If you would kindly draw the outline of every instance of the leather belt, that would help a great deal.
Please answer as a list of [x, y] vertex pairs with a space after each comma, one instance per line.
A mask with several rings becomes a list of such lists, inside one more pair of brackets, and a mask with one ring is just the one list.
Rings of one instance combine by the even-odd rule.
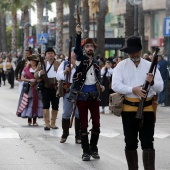
[[[125, 99], [124, 98], [123, 104], [124, 104], [137, 107], [139, 106], [139, 102], [132, 102]], [[152, 100], [148, 100], [150, 101], [145, 101], [144, 103], [144, 107], [146, 107], [152, 105]]]

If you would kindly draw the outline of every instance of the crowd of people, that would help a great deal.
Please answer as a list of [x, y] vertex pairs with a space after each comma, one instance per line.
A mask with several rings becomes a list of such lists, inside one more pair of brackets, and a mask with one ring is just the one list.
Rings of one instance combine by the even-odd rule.
[[[69, 135], [71, 117], [74, 116], [75, 124], [75, 144], [81, 144], [83, 150], [82, 161], [89, 161], [92, 156], [95, 159], [100, 159], [98, 147], [98, 143], [100, 131], [100, 113], [106, 113], [105, 109], [109, 104], [109, 95], [116, 92], [124, 95], [123, 110], [121, 114], [125, 140], [125, 153], [129, 169], [138, 169], [138, 163], [137, 149], [138, 145], [138, 133], [143, 151], [143, 161], [145, 169], [154, 169], [155, 151], [153, 143], [154, 139], [155, 117], [151, 102], [153, 96], [158, 95], [158, 104], [165, 106], [165, 94], [169, 73], [167, 69], [167, 61], [159, 54], [155, 73], [148, 73], [150, 65], [153, 60], [153, 55], [145, 53], [141, 58], [142, 45], [140, 37], [132, 36], [128, 38], [125, 45], [121, 50], [126, 53], [128, 57], [121, 56], [116, 58], [110, 57], [106, 59], [104, 57], [94, 56], [94, 52], [97, 46], [91, 38], [81, 39], [81, 28], [79, 24], [76, 27], [76, 39], [75, 46], [71, 50], [71, 54], [69, 58], [62, 54], [59, 58], [52, 48], [47, 48], [44, 54], [43, 61], [40, 54], [33, 54], [30, 48], [25, 49], [23, 58], [14, 56], [7, 53], [0, 53], [0, 85], [5, 84], [6, 76], [12, 90], [14, 87], [14, 78], [19, 82], [19, 99], [16, 114], [20, 117], [28, 119], [28, 125], [38, 126], [37, 118], [44, 118], [44, 130], [58, 129], [56, 121], [59, 108], [59, 103], [61, 96], [63, 101], [62, 118], [62, 135], [59, 143], [65, 143]], [[139, 120], [135, 118], [138, 106], [141, 98], [145, 98], [144, 111], [143, 109], [144, 120], [141, 127]], [[89, 139], [88, 120], [88, 116], [89, 110], [92, 121], [91, 135]], [[149, 84], [150, 88], [148, 92], [140, 87], [146, 80]]]

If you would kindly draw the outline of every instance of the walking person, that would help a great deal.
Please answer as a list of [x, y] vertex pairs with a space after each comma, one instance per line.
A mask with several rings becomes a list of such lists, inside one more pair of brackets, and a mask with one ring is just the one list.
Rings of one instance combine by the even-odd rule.
[[5, 74], [7, 75], [8, 82], [10, 85], [11, 86], [10, 89], [13, 89], [14, 87], [14, 73], [16, 66], [14, 62], [13, 62], [11, 58], [11, 54], [9, 53], [6, 58], [5, 60], [4, 67]]
[[[40, 92], [38, 91], [36, 91], [36, 80], [34, 77], [34, 73], [37, 67], [39, 61], [36, 55], [34, 54], [30, 56], [29, 55], [28, 59], [30, 62], [23, 70], [21, 76], [21, 81], [23, 81], [24, 82], [23, 87], [23, 93], [21, 102], [18, 108], [17, 113], [19, 116], [20, 114], [22, 118], [28, 118], [28, 125], [34, 124], [32, 125], [34, 126], [38, 126], [37, 121], [37, 117], [40, 118], [42, 118], [43, 117], [42, 112], [42, 96]], [[25, 103], [26, 101], [26, 105]]]
[[105, 66], [101, 69], [101, 75], [102, 79], [101, 80], [101, 84], [105, 87], [105, 91], [103, 92], [101, 92], [100, 97], [101, 101], [100, 102], [101, 109], [100, 107], [100, 113], [105, 113], [105, 107], [109, 105], [109, 96], [111, 88], [111, 80], [113, 72], [113, 70], [112, 66], [113, 60], [112, 58], [108, 58], [106, 61], [106, 62]]
[[167, 67], [168, 64], [166, 60], [164, 60], [162, 55], [158, 55], [158, 68], [162, 77], [164, 83], [164, 87], [162, 91], [159, 93], [158, 94], [158, 104], [160, 104], [162, 108], [163, 106], [164, 108], [166, 101], [166, 90], [168, 85], [167, 80], [168, 82], [169, 75]]
[[24, 54], [24, 58], [20, 60], [16, 66], [15, 73], [15, 77], [16, 79], [19, 83], [19, 93], [20, 95], [22, 90], [23, 84], [23, 82], [21, 80], [22, 70], [23, 72], [24, 67], [26, 67], [28, 63], [28, 59], [27, 59], [32, 53], [32, 51], [30, 47], [29, 47], [25, 49]]
[[[155, 126], [154, 113], [152, 105], [152, 97], [157, 93], [163, 90], [163, 82], [159, 71], [157, 68], [156, 71], [155, 76], [153, 76], [153, 73], [148, 73], [152, 63], [142, 58], [141, 59], [141, 54], [142, 46], [140, 37], [132, 36], [127, 39], [126, 44], [121, 50], [129, 55], [129, 58], [122, 61], [115, 67], [114, 72], [112, 76], [112, 89], [116, 92], [124, 95], [125, 98], [123, 104], [123, 110], [121, 114], [122, 118], [123, 129], [125, 138], [125, 153], [129, 170], [138, 170], [138, 156], [137, 152], [138, 144], [138, 136], [141, 143], [141, 147], [143, 151], [143, 162], [145, 170], [155, 170], [155, 160], [154, 137], [154, 130]], [[144, 119], [143, 126], [140, 126], [139, 119], [136, 119], [136, 115], [140, 100], [140, 98], [146, 98], [144, 105], [144, 111], [143, 109]], [[144, 90], [143, 90], [141, 86], [146, 81], [149, 83], [150, 89], [148, 93]]]
[[[46, 59], [44, 60], [45, 70], [43, 70], [42, 65], [44, 63], [39, 63], [39, 64], [36, 71], [34, 75], [37, 80], [37, 81], [41, 81], [43, 86], [42, 88], [42, 92], [43, 110], [43, 115], [45, 124], [44, 129], [45, 130], [50, 130], [50, 128], [54, 129], [58, 129], [58, 127], [56, 125], [56, 119], [58, 114], [59, 104], [59, 98], [60, 97], [56, 96], [57, 86], [56, 73], [60, 64], [60, 62], [55, 60], [55, 51], [51, 48], [47, 48], [47, 49], [45, 52], [45, 57]], [[50, 105], [52, 106], [51, 117], [51, 121], [50, 118]]]
[[[63, 100], [63, 105], [62, 122], [62, 126], [63, 132], [60, 141], [60, 143], [64, 143], [69, 135], [70, 119], [73, 109], [73, 103], [68, 101], [69, 91], [69, 87], [71, 86], [72, 82], [73, 74], [75, 73], [76, 69], [76, 57], [74, 51], [74, 47], [72, 47], [71, 56], [71, 64], [69, 67], [68, 60], [63, 61], [60, 65], [58, 69], [56, 77], [58, 81], [62, 81], [59, 83], [63, 83], [63, 89], [64, 93]], [[80, 129], [80, 122], [79, 115], [77, 107], [76, 106], [75, 115], [75, 143], [77, 144], [81, 144]], [[68, 75], [71, 78], [68, 80], [66, 80], [67, 78]]]
[[3, 59], [0, 55], [0, 86], [1, 88], [2, 80], [4, 81], [4, 86], [5, 84], [5, 80], [3, 79], [4, 77], [3, 78], [4, 70], [4, 64]]
[[[81, 137], [83, 153], [82, 158], [83, 161], [89, 161], [91, 156], [96, 159], [99, 159], [100, 157], [98, 153], [98, 147], [97, 147], [100, 131], [100, 121], [99, 104], [99, 100], [100, 90], [104, 90], [104, 86], [101, 86], [100, 81], [100, 71], [99, 62], [95, 59], [94, 58], [94, 49], [96, 48], [96, 44], [94, 42], [91, 38], [85, 39], [81, 41], [81, 29], [80, 25], [77, 25], [76, 30], [77, 33], [76, 38], [76, 46], [74, 51], [76, 55], [76, 64], [77, 66], [76, 71], [73, 77], [73, 87], [71, 92], [75, 93], [74, 92], [73, 89], [77, 92], [78, 96], [77, 105], [79, 113], [80, 118], [81, 130]], [[88, 131], [88, 109], [90, 112], [92, 121], [92, 125], [90, 142], [89, 144]]]

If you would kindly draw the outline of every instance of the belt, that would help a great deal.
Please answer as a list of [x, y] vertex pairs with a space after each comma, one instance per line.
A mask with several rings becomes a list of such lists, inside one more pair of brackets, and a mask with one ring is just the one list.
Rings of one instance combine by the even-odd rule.
[[[125, 99], [124, 98], [123, 104], [124, 104], [137, 107], [139, 106], [139, 102], [132, 102]], [[145, 101], [144, 103], [144, 107], [146, 107], [152, 105], [152, 100], [148, 100], [150, 101]]]

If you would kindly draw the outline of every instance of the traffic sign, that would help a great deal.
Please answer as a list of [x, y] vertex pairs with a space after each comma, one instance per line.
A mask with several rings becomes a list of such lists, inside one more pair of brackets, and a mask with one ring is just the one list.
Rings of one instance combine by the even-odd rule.
[[166, 17], [165, 19], [164, 17], [164, 36], [170, 36], [170, 17]]
[[46, 44], [48, 41], [48, 34], [46, 33], [41, 34], [43, 33], [39, 34], [38, 35], [38, 44]]

